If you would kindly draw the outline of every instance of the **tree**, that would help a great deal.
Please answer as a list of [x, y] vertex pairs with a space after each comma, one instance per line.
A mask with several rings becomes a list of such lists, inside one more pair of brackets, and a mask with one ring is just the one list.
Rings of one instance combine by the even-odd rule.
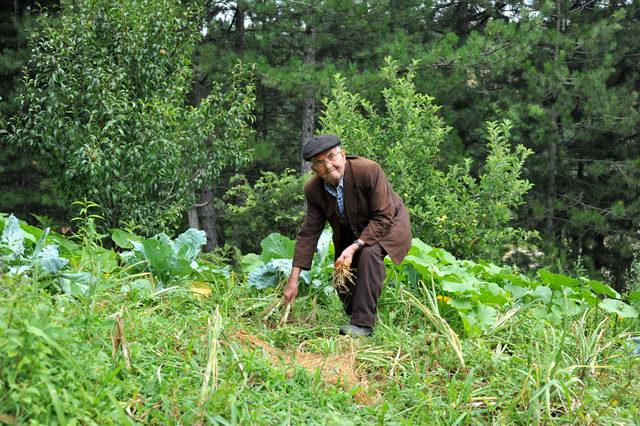
[[565, 1], [549, 2], [509, 2], [504, 12], [496, 13], [499, 2], [466, 2], [475, 17], [484, 16], [470, 21], [469, 31], [460, 32], [448, 2], [436, 17], [435, 28], [442, 34], [421, 57], [418, 82], [420, 90], [431, 93], [442, 106], [442, 114], [455, 130], [450, 135], [462, 150], [477, 160], [485, 155], [484, 138], [478, 130], [482, 122], [507, 117], [513, 122], [512, 137], [534, 151], [524, 175], [535, 184], [517, 213], [520, 225], [543, 232], [547, 261], [562, 270], [580, 257], [588, 268], [590, 274], [601, 274], [614, 281], [618, 290], [624, 287], [624, 272], [629, 266], [637, 249], [638, 177], [636, 166], [639, 148], [635, 142], [640, 126], [638, 110], [638, 65], [633, 58], [637, 51], [638, 5], [634, 2], [619, 2]]
[[136, 0], [122, 3], [117, 9], [107, 0], [65, 1], [61, 3], [61, 18], [54, 22], [42, 17], [40, 28], [29, 38], [34, 52], [24, 79], [25, 90], [20, 99], [21, 114], [15, 122], [11, 139], [17, 145], [33, 150], [54, 172], [67, 201], [84, 197], [100, 204], [108, 226], [118, 226], [125, 222], [137, 225], [149, 233], [174, 228], [194, 201], [193, 191], [216, 178], [223, 169], [243, 164], [248, 158], [245, 144], [251, 122], [254, 94], [246, 72], [238, 68], [226, 86], [215, 84], [211, 93], [196, 107], [188, 105], [187, 98], [193, 75], [191, 57], [197, 40], [201, 9], [172, 0]]
[[256, 64], [257, 89], [256, 128], [258, 139], [254, 168], [246, 174], [257, 177], [254, 170], [281, 170], [291, 166], [302, 169], [301, 144], [317, 127], [318, 101], [329, 93], [332, 76], [338, 71], [359, 81], [361, 86], [367, 87], [369, 77], [374, 78], [375, 69], [364, 64], [379, 64], [382, 58], [377, 49], [388, 32], [386, 2], [339, 1], [335, 0], [283, 2], [272, 0], [244, 0], [240, 1], [216, 1], [208, 4], [210, 19], [207, 26], [207, 43], [202, 47], [200, 65], [204, 73], [214, 79], [225, 71], [236, 58]]
[[21, 150], [6, 143], [7, 128], [10, 118], [18, 112], [18, 105], [15, 98], [21, 87], [19, 83], [21, 72], [29, 57], [30, 50], [27, 44], [26, 34], [34, 24], [34, 15], [38, 15], [42, 7], [53, 7], [58, 1], [44, 1], [38, 2], [39, 7], [35, 7], [35, 1], [16, 0], [0, 3], [0, 211], [12, 212], [26, 219], [30, 213], [43, 213], [60, 218], [62, 207], [58, 200], [56, 189], [48, 175], [48, 171]]

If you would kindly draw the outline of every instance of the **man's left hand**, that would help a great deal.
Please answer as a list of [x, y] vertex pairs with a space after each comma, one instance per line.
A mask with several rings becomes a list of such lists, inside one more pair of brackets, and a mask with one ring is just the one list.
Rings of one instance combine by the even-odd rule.
[[358, 248], [358, 246], [354, 244], [351, 245], [344, 250], [336, 261], [335, 260], [334, 266], [337, 267], [341, 265], [345, 265], [350, 268], [353, 260], [353, 257]]

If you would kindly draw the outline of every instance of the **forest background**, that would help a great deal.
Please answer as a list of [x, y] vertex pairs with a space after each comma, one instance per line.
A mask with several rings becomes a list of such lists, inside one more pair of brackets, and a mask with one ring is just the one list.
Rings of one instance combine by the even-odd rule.
[[640, 164], [638, 93], [640, 45], [640, 4], [632, 1], [268, 1], [175, 2], [148, 0], [116, 8], [103, 1], [12, 1], [0, 5], [0, 210], [39, 224], [64, 229], [75, 215], [71, 201], [84, 198], [100, 203], [106, 227], [122, 227], [143, 234], [197, 227], [207, 231], [207, 249], [255, 251], [261, 240], [274, 230], [293, 238], [303, 213], [302, 184], [307, 170], [300, 157], [301, 142], [318, 130], [339, 132], [349, 152], [366, 155], [380, 162], [411, 209], [415, 235], [454, 254], [601, 277], [622, 291], [637, 271]]

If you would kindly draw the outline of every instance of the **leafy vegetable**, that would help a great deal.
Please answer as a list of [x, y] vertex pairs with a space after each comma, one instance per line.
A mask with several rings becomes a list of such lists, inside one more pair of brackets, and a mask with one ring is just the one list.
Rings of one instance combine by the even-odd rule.
[[[272, 233], [260, 243], [263, 250], [260, 255], [253, 254], [245, 255], [242, 261], [243, 270], [248, 273], [247, 281], [250, 286], [260, 289], [277, 286], [290, 274], [295, 246], [295, 242], [277, 233]], [[331, 234], [330, 230], [324, 230], [319, 239], [317, 249], [310, 271], [303, 271], [299, 277], [305, 284], [309, 284], [316, 288], [326, 289], [327, 292], [333, 291], [330, 282], [331, 273], [333, 269], [333, 246], [331, 240]]]
[[120, 254], [129, 265], [138, 265], [135, 269], [152, 273], [157, 280], [160, 288], [172, 281], [186, 278], [207, 281], [212, 281], [222, 278], [229, 278], [229, 266], [221, 269], [215, 268], [207, 264], [200, 264], [195, 260], [201, 252], [201, 248], [206, 242], [206, 234], [203, 230], [189, 229], [173, 241], [164, 233], [157, 234], [151, 238], [136, 240], [128, 239], [134, 249]]

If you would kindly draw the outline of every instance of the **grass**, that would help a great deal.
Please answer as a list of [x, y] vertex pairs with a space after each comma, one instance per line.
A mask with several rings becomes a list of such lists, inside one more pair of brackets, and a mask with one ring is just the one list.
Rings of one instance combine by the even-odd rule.
[[[279, 314], [264, 316], [277, 295], [251, 289], [234, 279], [213, 285], [209, 298], [194, 297], [185, 284], [174, 290], [154, 295], [142, 292], [119, 293], [122, 276], [103, 277], [90, 297], [79, 299], [52, 293], [45, 279], [15, 280], [0, 276], [0, 423], [165, 424], [363, 424], [539, 424], [556, 423], [633, 424], [640, 419], [640, 357], [632, 357], [624, 346], [627, 332], [639, 333], [638, 322], [619, 322], [593, 310], [555, 325], [537, 319], [533, 306], [513, 312], [495, 331], [475, 338], [459, 337], [459, 351], [464, 355], [465, 367], [446, 333], [426, 317], [422, 309], [407, 298], [403, 287], [386, 286], [379, 305], [380, 321], [372, 338], [360, 339], [338, 336], [338, 326], [346, 322], [337, 297], [301, 293], [283, 324]], [[437, 315], [446, 320], [446, 311]]]

